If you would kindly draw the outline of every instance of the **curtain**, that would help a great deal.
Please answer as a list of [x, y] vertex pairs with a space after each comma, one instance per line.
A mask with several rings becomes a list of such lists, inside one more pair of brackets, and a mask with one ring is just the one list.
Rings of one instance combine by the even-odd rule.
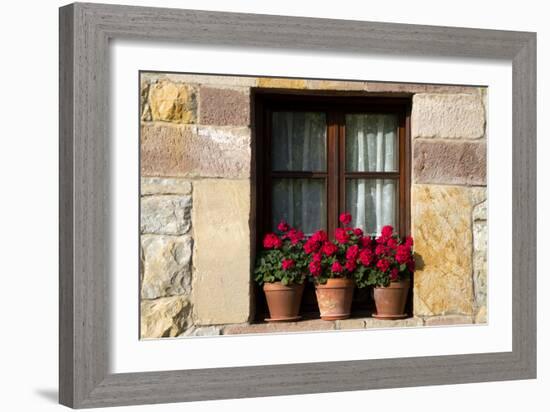
[[[272, 119], [272, 170], [277, 171], [304, 171], [317, 172], [326, 170], [326, 118], [324, 113], [308, 112], [274, 112]], [[272, 196], [272, 226], [276, 227], [278, 222], [283, 219], [307, 233], [311, 233], [317, 229], [325, 227], [326, 217], [325, 184], [323, 179], [285, 179], [273, 179]]]
[[[398, 171], [397, 117], [393, 115], [361, 114], [346, 115], [346, 171], [351, 172], [389, 172]], [[353, 217], [353, 224], [370, 234], [379, 234], [383, 226], [388, 224], [396, 226], [396, 214], [398, 186], [398, 181], [391, 179], [376, 179], [347, 179], [346, 184], [346, 207]]]

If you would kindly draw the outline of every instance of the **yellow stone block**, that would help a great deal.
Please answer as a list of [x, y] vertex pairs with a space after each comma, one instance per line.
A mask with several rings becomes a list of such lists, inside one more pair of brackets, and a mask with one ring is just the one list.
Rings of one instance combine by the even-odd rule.
[[262, 88], [271, 88], [294, 89], [306, 89], [307, 87], [306, 80], [301, 79], [279, 78], [258, 78], [258, 87]]
[[251, 285], [250, 246], [250, 180], [202, 179], [195, 181], [193, 191], [193, 207], [192, 218], [194, 243], [193, 260], [194, 267], [192, 289], [193, 317], [196, 325], [215, 325], [247, 322], [250, 316]]
[[196, 122], [197, 103], [195, 88], [188, 85], [163, 80], [150, 86], [149, 95], [149, 104], [153, 121], [166, 121], [187, 124], [191, 124]]
[[419, 257], [419, 263], [414, 278], [414, 311], [416, 316], [427, 316], [453, 314], [472, 315], [474, 306], [472, 268], [473, 239], [472, 232], [472, 203], [469, 187], [426, 185], [413, 185], [411, 192], [412, 207], [411, 213], [412, 233], [415, 243], [415, 252]]

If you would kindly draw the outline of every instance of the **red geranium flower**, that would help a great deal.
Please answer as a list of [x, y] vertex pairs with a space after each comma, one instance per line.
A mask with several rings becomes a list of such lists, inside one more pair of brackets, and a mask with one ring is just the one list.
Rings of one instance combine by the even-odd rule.
[[309, 270], [312, 276], [316, 277], [320, 276], [321, 272], [321, 265], [320, 261], [313, 260], [309, 265]]
[[387, 242], [387, 246], [392, 249], [395, 250], [397, 248], [398, 244], [396, 239], [392, 237]]
[[339, 218], [340, 222], [345, 226], [349, 225], [350, 221], [351, 223], [352, 218], [351, 214], [347, 212], [345, 212], [341, 214]]
[[356, 269], [357, 265], [355, 260], [347, 260], [345, 266], [346, 269], [350, 272], [352, 272]]
[[386, 259], [379, 259], [376, 265], [379, 270], [383, 272], [385, 272], [389, 269], [390, 265], [390, 262]]
[[346, 243], [349, 239], [349, 236], [345, 229], [339, 228], [338, 227], [335, 231], [335, 237], [338, 242], [342, 244]]
[[304, 239], [304, 235], [302, 231], [293, 228], [288, 231], [287, 237], [290, 240], [292, 245], [295, 245]]
[[311, 239], [313, 239], [313, 241], [320, 242], [324, 242], [328, 240], [328, 236], [326, 232], [322, 230], [320, 230], [316, 232], [311, 236]]
[[319, 242], [314, 240], [313, 237], [311, 237], [305, 242], [304, 247], [304, 251], [308, 254], [310, 254], [318, 251], [319, 250], [320, 244]]
[[394, 228], [390, 225], [387, 225], [382, 228], [381, 233], [382, 237], [387, 238], [391, 237], [393, 233]]
[[359, 237], [363, 236], [363, 232], [361, 228], [357, 228], [353, 229], [354, 234], [358, 237]]
[[330, 242], [325, 242], [322, 247], [322, 249], [323, 253], [327, 256], [331, 256], [335, 253], [337, 252], [338, 248], [337, 246]]
[[361, 263], [365, 266], [367, 266], [371, 265], [373, 259], [373, 255], [371, 250], [367, 249], [362, 249], [359, 255], [359, 259]]
[[321, 262], [322, 260], [322, 253], [320, 252], [313, 254], [313, 261]]
[[337, 261], [336, 261], [332, 264], [331, 268], [331, 271], [335, 273], [341, 273], [344, 269], [341, 264]]
[[361, 244], [363, 248], [366, 248], [370, 246], [372, 241], [372, 240], [370, 236], [366, 236], [361, 238]]
[[413, 239], [411, 236], [407, 236], [405, 239], [405, 240], [403, 244], [409, 247], [410, 248], [412, 248], [413, 244], [414, 244]]
[[349, 260], [356, 260], [359, 254], [359, 246], [355, 245], [353, 245], [349, 247], [346, 253], [346, 258]]
[[282, 245], [282, 241], [276, 234], [272, 233], [267, 233], [264, 238], [263, 243], [264, 248], [269, 249], [279, 249]]
[[281, 220], [277, 227], [278, 230], [284, 233], [288, 231], [290, 227], [286, 221], [282, 220]]
[[399, 273], [398, 269], [394, 267], [390, 272], [390, 280], [392, 281], [396, 281], [398, 279], [398, 275]]
[[375, 249], [375, 254], [378, 255], [382, 255], [386, 254], [388, 250], [387, 247], [382, 244], [379, 244]]
[[284, 270], [288, 270], [294, 267], [295, 265], [295, 263], [293, 259], [283, 259], [282, 264], [281, 263], [283, 271]]
[[395, 258], [397, 262], [401, 264], [405, 263], [410, 259], [411, 255], [411, 251], [409, 247], [405, 245], [398, 245], [396, 253]]

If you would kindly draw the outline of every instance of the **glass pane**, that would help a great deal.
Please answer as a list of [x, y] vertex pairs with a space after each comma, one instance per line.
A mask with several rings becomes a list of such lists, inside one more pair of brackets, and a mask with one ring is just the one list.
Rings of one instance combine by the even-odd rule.
[[396, 212], [398, 205], [398, 181], [391, 179], [347, 179], [346, 184], [346, 210], [352, 214], [353, 219], [352, 226], [362, 228], [365, 233], [378, 235], [384, 225], [391, 225], [397, 230]]
[[398, 119], [396, 115], [380, 114], [348, 114], [345, 121], [346, 139], [346, 171], [398, 171]]
[[272, 141], [271, 145], [272, 169], [278, 171], [326, 171], [326, 117], [324, 113], [304, 112], [274, 112], [272, 116]]
[[305, 234], [310, 234], [317, 230], [326, 228], [326, 208], [325, 185], [324, 179], [274, 179], [272, 189], [272, 228], [275, 229], [278, 223], [283, 220], [303, 231]]

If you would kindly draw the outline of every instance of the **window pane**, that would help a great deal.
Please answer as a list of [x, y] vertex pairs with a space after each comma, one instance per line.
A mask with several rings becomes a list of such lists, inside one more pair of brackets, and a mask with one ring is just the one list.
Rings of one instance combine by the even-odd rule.
[[306, 234], [310, 234], [317, 230], [326, 228], [326, 212], [325, 183], [324, 179], [274, 179], [272, 189], [272, 228], [275, 229], [280, 220], [284, 220], [301, 230]]
[[274, 112], [272, 116], [272, 141], [271, 145], [272, 169], [278, 171], [326, 171], [326, 117], [324, 113], [304, 112]]
[[398, 171], [398, 119], [396, 115], [380, 114], [348, 114], [345, 121], [346, 139], [346, 171]]
[[352, 225], [362, 228], [365, 233], [372, 234], [379, 234], [383, 225], [391, 225], [397, 230], [396, 212], [398, 205], [398, 181], [390, 179], [347, 179], [346, 184], [346, 210], [350, 212], [353, 218]]

